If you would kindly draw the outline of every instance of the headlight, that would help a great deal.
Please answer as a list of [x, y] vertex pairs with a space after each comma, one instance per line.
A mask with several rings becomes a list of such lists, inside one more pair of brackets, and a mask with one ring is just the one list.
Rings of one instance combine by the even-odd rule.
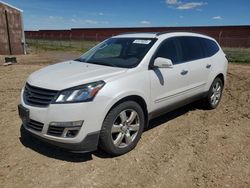
[[93, 100], [96, 95], [101, 88], [105, 85], [105, 82], [103, 81], [97, 81], [99, 82], [95, 82], [71, 88], [64, 90], [59, 93], [54, 101], [54, 103], [69, 103], [80, 102], [84, 102]]

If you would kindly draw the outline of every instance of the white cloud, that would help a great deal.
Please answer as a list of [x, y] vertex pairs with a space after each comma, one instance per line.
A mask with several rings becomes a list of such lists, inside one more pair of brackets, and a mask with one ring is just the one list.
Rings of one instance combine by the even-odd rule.
[[83, 23], [88, 24], [98, 24], [98, 21], [89, 19], [85, 19], [87, 20], [83, 20]]
[[102, 21], [99, 23], [104, 24], [109, 24], [109, 21]]
[[78, 21], [76, 19], [72, 18], [71, 21], [72, 22], [76, 23]]
[[184, 10], [195, 9], [202, 6], [209, 4], [205, 2], [187, 2], [185, 3], [181, 1], [175, 0], [166, 0], [166, 4], [170, 5], [171, 8], [179, 9], [180, 10]]
[[181, 4], [176, 8], [180, 10], [184, 10], [193, 9], [204, 5], [207, 3], [201, 2], [192, 2], [188, 3]]
[[77, 19], [73, 18], [69, 20], [75, 24], [84, 25], [92, 25], [105, 24], [105, 25], [109, 24], [109, 21], [105, 21], [104, 19], [104, 21], [100, 21], [89, 19]]
[[47, 18], [51, 21], [60, 21], [64, 19], [63, 17], [59, 16], [50, 16]]
[[87, 15], [96, 16], [101, 16], [99, 17], [104, 16], [108, 16], [109, 14], [102, 12], [91, 12], [86, 14], [89, 14]]
[[212, 19], [216, 20], [220, 20], [224, 19], [220, 16], [215, 16], [213, 17], [212, 18]]
[[144, 20], [139, 23], [145, 25], [150, 25], [152, 23], [150, 21]]
[[175, 0], [166, 0], [166, 3], [170, 5], [177, 5], [183, 3], [181, 1]]

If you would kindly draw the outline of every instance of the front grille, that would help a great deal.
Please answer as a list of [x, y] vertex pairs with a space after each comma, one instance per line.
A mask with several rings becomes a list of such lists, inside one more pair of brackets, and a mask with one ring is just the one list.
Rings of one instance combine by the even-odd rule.
[[63, 134], [64, 128], [65, 127], [53, 126], [50, 125], [48, 129], [47, 135], [48, 133], [48, 135], [57, 136], [61, 136]]
[[24, 91], [24, 95], [23, 95], [25, 103], [26, 103], [29, 105], [34, 106], [45, 107], [49, 105], [54, 98], [58, 92], [59, 91], [53, 90], [51, 90], [37, 87], [33, 86], [29, 85], [31, 84], [26, 83]]
[[27, 128], [40, 132], [42, 131], [44, 124], [40, 122], [38, 122], [34, 120], [30, 119], [28, 123], [26, 125]]

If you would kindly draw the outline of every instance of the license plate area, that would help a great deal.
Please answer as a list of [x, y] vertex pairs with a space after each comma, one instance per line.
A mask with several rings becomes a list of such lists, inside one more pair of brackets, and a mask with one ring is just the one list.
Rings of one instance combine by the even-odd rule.
[[24, 125], [25, 125], [30, 121], [29, 116], [29, 109], [28, 109], [21, 105], [18, 105], [18, 112], [21, 119]]

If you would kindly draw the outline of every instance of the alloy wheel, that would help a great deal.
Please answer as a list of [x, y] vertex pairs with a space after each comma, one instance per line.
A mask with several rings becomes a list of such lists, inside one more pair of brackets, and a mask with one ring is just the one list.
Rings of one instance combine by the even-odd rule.
[[222, 89], [222, 87], [219, 82], [215, 82], [217, 83], [213, 86], [212, 91], [212, 93], [210, 99], [212, 105], [215, 106], [217, 105], [220, 100]]
[[138, 114], [135, 110], [131, 109], [126, 109], [119, 113], [117, 117], [116, 117], [111, 129], [111, 134], [113, 142], [114, 145], [119, 148], [123, 148], [126, 147], [132, 143], [135, 139], [137, 135], [140, 128], [140, 119]]

